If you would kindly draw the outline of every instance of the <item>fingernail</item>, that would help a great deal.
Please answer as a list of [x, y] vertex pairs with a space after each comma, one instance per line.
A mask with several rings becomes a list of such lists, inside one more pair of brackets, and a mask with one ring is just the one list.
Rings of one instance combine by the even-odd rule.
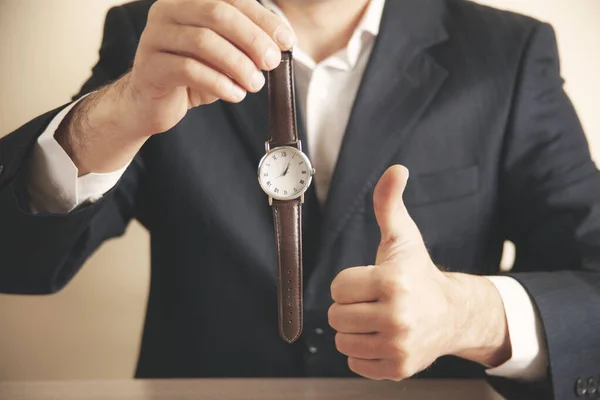
[[253, 72], [251, 79], [251, 85], [254, 90], [258, 91], [263, 87], [265, 83], [265, 79], [263, 73], [257, 70]]
[[246, 95], [246, 91], [244, 90], [240, 87], [234, 84], [233, 83], [231, 90], [231, 94], [234, 99], [238, 101], [240, 101], [244, 99]]
[[285, 49], [290, 49], [294, 45], [296, 41], [294, 33], [287, 27], [282, 25], [276, 29], [274, 36], [276, 41]]
[[275, 69], [273, 68], [277, 67], [280, 62], [281, 58], [281, 52], [276, 49], [269, 47], [266, 51], [264, 57], [264, 61], [265, 65], [269, 67], [271, 69]]

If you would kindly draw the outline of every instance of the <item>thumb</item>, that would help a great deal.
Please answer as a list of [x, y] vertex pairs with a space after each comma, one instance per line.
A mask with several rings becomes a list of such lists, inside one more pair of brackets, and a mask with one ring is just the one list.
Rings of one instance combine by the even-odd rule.
[[418, 243], [422, 243], [422, 237], [416, 225], [408, 213], [403, 200], [403, 194], [406, 187], [409, 175], [408, 169], [400, 165], [394, 165], [388, 169], [380, 179], [374, 191], [374, 209], [376, 217], [381, 233], [381, 240], [377, 254], [376, 264], [378, 265], [395, 257], [401, 249], [412, 244]]

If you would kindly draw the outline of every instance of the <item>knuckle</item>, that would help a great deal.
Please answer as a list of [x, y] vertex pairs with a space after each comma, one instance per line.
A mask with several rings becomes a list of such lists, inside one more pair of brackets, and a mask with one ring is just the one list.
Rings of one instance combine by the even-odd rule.
[[209, 95], [205, 94], [195, 91], [193, 91], [193, 95], [197, 102], [197, 106], [202, 105], [204, 105], [212, 103], [219, 99], [213, 95]]
[[252, 62], [242, 53], [235, 49], [230, 50], [224, 56], [223, 63], [228, 66], [236, 73], [246, 81], [250, 81], [252, 73], [257, 69]]
[[198, 92], [189, 88], [187, 88], [187, 93], [189, 102], [191, 103], [193, 107], [197, 107], [203, 103], [202, 99], [202, 95]]
[[362, 342], [362, 344], [367, 352], [372, 355], [377, 354], [379, 354], [382, 348], [382, 344], [381, 340], [366, 340]]
[[148, 14], [148, 22], [150, 25], [150, 22], [155, 20], [161, 16], [164, 12], [165, 6], [165, 1], [156, 1], [150, 8]]
[[251, 49], [259, 55], [262, 56], [266, 51], [269, 46], [269, 39], [263, 32], [257, 31], [252, 34], [249, 41]]
[[388, 331], [396, 333], [396, 332], [400, 332], [406, 329], [407, 325], [406, 320], [401, 312], [393, 311], [389, 315], [386, 319], [386, 327]]
[[157, 0], [159, 1], [163, 1], [168, 2], [170, 6], [173, 11], [174, 14], [176, 10], [193, 10], [197, 9], [198, 1], [199, 0]]
[[336, 305], [334, 304], [329, 308], [328, 313], [328, 322], [331, 327], [335, 329], [337, 325], [338, 327], [339, 314], [336, 310]]
[[214, 24], [224, 24], [228, 22], [232, 17], [232, 6], [225, 2], [221, 1], [217, 1], [209, 4], [207, 7], [206, 17]]
[[392, 369], [392, 379], [398, 381], [408, 378], [412, 375], [410, 372], [410, 370], [407, 365], [406, 362], [396, 362], [398, 363], [394, 363], [394, 365]]
[[355, 268], [345, 268], [338, 273], [332, 283], [332, 287], [334, 283], [336, 285], [336, 289], [339, 290], [344, 286], [348, 284], [353, 282], [353, 277], [355, 272]]
[[387, 353], [392, 357], [396, 357], [396, 358], [402, 355], [406, 354], [407, 348], [405, 340], [404, 341], [401, 337], [400, 339], [391, 340], [386, 343], [386, 353]]
[[151, 44], [154, 40], [156, 36], [155, 29], [153, 25], [147, 25], [142, 33], [140, 37], [140, 41], [138, 45], [138, 50], [136, 54], [137, 55], [141, 51], [143, 51], [152, 46], [148, 44]]
[[[331, 283], [330, 290], [332, 299], [334, 302], [338, 302], [339, 300], [339, 296], [340, 286], [338, 278], [337, 278]], [[331, 307], [330, 310], [331, 312]]]
[[394, 249], [400, 247], [402, 243], [398, 235], [394, 234], [390, 234], [384, 239], [386, 240], [382, 240], [381, 245], [389, 249]]
[[345, 342], [341, 334], [340, 333], [336, 333], [335, 338], [335, 344], [337, 349], [341, 352], [342, 352], [344, 348]]
[[212, 86], [213, 84], [213, 90], [221, 95], [227, 95], [229, 94], [228, 87], [230, 87], [230, 82], [228, 78], [224, 75], [222, 74], [217, 74], [213, 81]]
[[192, 40], [193, 40], [193, 45], [198, 52], [202, 53], [206, 51], [208, 47], [208, 43], [211, 41], [212, 33], [209, 29], [204, 28], [200, 28], [194, 36]]
[[346, 269], [342, 269], [338, 274], [336, 278], [338, 280], [344, 280], [348, 278], [351, 275], [353, 268], [344, 268]]
[[274, 14], [270, 13], [258, 13], [254, 18], [255, 21], [257, 25], [263, 28], [265, 28], [269, 26], [271, 21], [274, 16]]
[[353, 276], [353, 271], [355, 271], [355, 268], [351, 267], [345, 267], [338, 272], [336, 273], [334, 281], [335, 281], [339, 284], [344, 284], [349, 282]]
[[151, 62], [153, 62], [156, 54], [153, 50], [151, 46], [148, 45], [147, 40], [144, 39], [144, 35], [146, 35], [146, 31], [142, 35], [134, 60], [133, 65], [133, 70], [139, 71], [147, 69], [147, 65]]
[[184, 78], [188, 80], [196, 80], [195, 72], [196, 70], [196, 63], [193, 59], [189, 58], [183, 58], [180, 65], [181, 72]]
[[381, 294], [385, 296], [395, 296], [405, 291], [406, 291], [406, 286], [400, 274], [389, 274], [389, 273], [379, 277], [377, 281]]
[[238, 8], [242, 7], [245, 0], [222, 0], [225, 2], [237, 8]]
[[250, 74], [255, 68], [254, 64], [251, 62], [245, 54], [238, 50], [232, 50], [228, 56], [232, 64], [239, 67], [243, 71], [247, 74]]
[[406, 336], [413, 332], [417, 324], [414, 317], [414, 310], [406, 304], [401, 304], [396, 305], [393, 309], [394, 309], [394, 314], [399, 316], [398, 318], [402, 321], [400, 327]]
[[347, 363], [350, 370], [358, 374], [360, 374], [359, 369], [357, 365], [357, 361], [353, 358], [352, 357], [348, 357]]

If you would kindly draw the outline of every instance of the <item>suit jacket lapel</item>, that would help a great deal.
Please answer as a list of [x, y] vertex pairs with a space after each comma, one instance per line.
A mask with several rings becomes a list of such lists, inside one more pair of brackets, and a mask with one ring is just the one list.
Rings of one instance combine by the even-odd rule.
[[334, 241], [351, 215], [363, 201], [368, 191], [372, 189], [390, 161], [430, 103], [447, 75], [447, 71], [439, 65], [427, 54], [426, 49], [447, 39], [447, 34], [443, 25], [444, 3], [437, 0], [387, 0], [379, 33], [353, 107], [324, 211], [321, 251], [325, 251]]

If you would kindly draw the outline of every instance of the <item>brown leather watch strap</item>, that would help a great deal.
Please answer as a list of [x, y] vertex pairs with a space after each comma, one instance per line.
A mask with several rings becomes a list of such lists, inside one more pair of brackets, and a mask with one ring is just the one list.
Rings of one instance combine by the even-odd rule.
[[298, 139], [295, 99], [294, 81], [293, 60], [291, 52], [287, 51], [282, 53], [282, 57], [281, 64], [276, 68], [268, 73], [267, 77], [267, 81], [269, 96], [269, 142], [272, 147], [287, 145], [297, 147]]
[[[273, 200], [272, 206], [273, 210], [278, 269], [278, 298], [279, 330], [281, 338], [288, 343], [293, 343], [298, 339], [302, 331], [303, 320], [302, 259], [302, 229], [301, 224], [302, 206], [300, 198], [292, 200]], [[283, 146], [291, 146], [299, 148], [295, 103], [293, 61], [291, 52], [282, 52], [282, 60], [280, 65], [268, 73], [267, 81], [269, 97], [269, 143], [272, 148]]]
[[298, 339], [302, 331], [303, 319], [303, 309], [302, 298], [303, 294], [302, 283], [302, 243], [301, 233], [302, 207], [299, 199], [288, 201], [273, 200], [273, 207], [274, 223], [276, 242], [278, 267], [279, 329], [280, 335], [287, 343], [293, 343]]

